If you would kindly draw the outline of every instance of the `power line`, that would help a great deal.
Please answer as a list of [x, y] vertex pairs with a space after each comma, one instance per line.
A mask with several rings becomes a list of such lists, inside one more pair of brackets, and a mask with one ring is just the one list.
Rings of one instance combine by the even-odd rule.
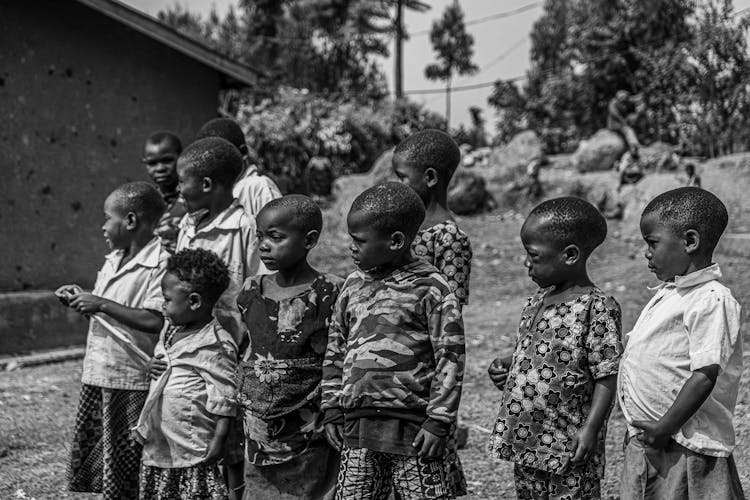
[[[514, 16], [533, 9], [541, 5], [543, 2], [533, 2], [524, 6], [511, 10], [471, 20], [464, 22], [465, 26], [469, 26], [483, 23], [495, 20]], [[431, 33], [431, 28], [410, 33], [409, 36], [421, 36]]]

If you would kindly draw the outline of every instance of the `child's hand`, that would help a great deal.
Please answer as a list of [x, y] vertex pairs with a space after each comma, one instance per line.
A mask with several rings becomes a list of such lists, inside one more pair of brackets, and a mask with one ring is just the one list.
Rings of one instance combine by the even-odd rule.
[[643, 443], [652, 448], [661, 449], [666, 447], [670, 440], [673, 433], [663, 428], [658, 421], [633, 421], [631, 425], [642, 430], [642, 432], [639, 438]]
[[168, 364], [165, 360], [161, 359], [165, 355], [159, 354], [150, 359], [148, 365], [148, 369], [151, 379], [155, 380], [159, 378], [164, 372], [167, 368]]
[[589, 461], [596, 448], [597, 442], [597, 436], [598, 432], [590, 425], [583, 425], [575, 435], [573, 439], [573, 453], [569, 456], [563, 458], [563, 467], [567, 467], [571, 463], [574, 465], [580, 465]]
[[341, 451], [343, 447], [343, 426], [340, 424], [329, 423], [325, 425], [325, 431], [326, 437], [328, 441], [336, 450]]
[[488, 374], [490, 379], [497, 388], [502, 391], [504, 390], [507, 379], [509, 373], [510, 359], [506, 358], [496, 358], [490, 365], [488, 368]]
[[61, 303], [67, 307], [70, 305], [69, 303], [72, 296], [76, 295], [82, 292], [81, 287], [75, 284], [70, 284], [68, 285], [64, 285], [60, 287], [54, 292], [55, 296], [59, 299]]
[[230, 419], [229, 417], [221, 417], [217, 422], [217, 426], [213, 437], [209, 443], [202, 463], [210, 465], [218, 461], [221, 457], [228, 430]]
[[424, 429], [421, 429], [417, 435], [412, 445], [414, 448], [418, 449], [418, 453], [420, 457], [433, 459], [442, 457], [445, 446], [445, 438], [439, 437]]
[[92, 314], [100, 312], [102, 306], [107, 300], [101, 297], [85, 292], [80, 292], [70, 297], [70, 307], [74, 308], [78, 312], [82, 314]]

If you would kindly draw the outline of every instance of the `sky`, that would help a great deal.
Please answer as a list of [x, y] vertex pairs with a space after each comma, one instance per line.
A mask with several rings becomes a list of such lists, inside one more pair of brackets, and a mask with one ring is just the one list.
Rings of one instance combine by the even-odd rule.
[[[467, 25], [467, 29], [474, 37], [474, 63], [481, 69], [475, 75], [455, 78], [453, 85], [458, 86], [481, 84], [523, 75], [528, 68], [530, 44], [529, 33], [535, 20], [541, 15], [543, 1], [523, 0], [459, 0], [467, 23], [489, 17], [483, 21]], [[434, 61], [435, 54], [432, 50], [428, 33], [433, 21], [441, 16], [446, 7], [453, 0], [427, 0], [433, 8], [425, 13], [405, 12], [405, 23], [407, 31], [414, 34], [404, 43], [404, 91], [445, 88], [443, 83], [427, 80], [424, 75], [424, 67]], [[479, 106], [485, 110], [484, 116], [490, 125], [494, 120], [493, 110], [487, 105], [487, 99], [491, 92], [491, 85], [481, 88], [454, 92], [452, 96], [451, 127], [456, 127], [461, 123], [468, 126], [470, 122], [468, 110], [469, 106]], [[235, 0], [122, 0], [126, 3], [151, 15], [156, 15], [160, 10], [178, 3], [189, 10], [206, 16], [213, 7], [222, 15]], [[444, 93], [421, 95], [413, 94], [409, 97], [437, 112], [445, 114], [446, 102]], [[387, 76], [389, 89], [393, 89], [393, 58], [381, 59], [382, 68]], [[734, 0], [735, 11], [750, 7], [750, 0]]]

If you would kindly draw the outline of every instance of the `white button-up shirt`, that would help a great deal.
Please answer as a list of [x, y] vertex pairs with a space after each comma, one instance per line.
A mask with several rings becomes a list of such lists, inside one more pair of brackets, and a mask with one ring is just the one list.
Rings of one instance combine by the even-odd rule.
[[231, 336], [215, 319], [199, 330], [186, 331], [177, 327], [169, 347], [164, 346], [165, 335], [172, 327], [168, 323], [163, 330], [154, 354], [163, 354], [168, 366], [165, 372], [156, 380], [152, 382], [148, 396], [137, 425], [134, 430], [144, 443], [142, 460], [145, 465], [163, 468], [176, 468], [189, 467], [200, 463], [206, 455], [209, 443], [214, 436], [218, 417], [233, 417], [236, 413], [236, 382], [237, 348]]
[[212, 251], [220, 257], [229, 269], [230, 284], [215, 306], [214, 315], [222, 326], [232, 335], [239, 345], [246, 329], [235, 302], [245, 280], [258, 274], [260, 269], [266, 272], [265, 267], [261, 266], [257, 249], [258, 244], [255, 219], [246, 214], [236, 198], [229, 207], [204, 226], [197, 229], [200, 219], [188, 213], [180, 223], [180, 231], [177, 241], [177, 250], [200, 248]]
[[684, 276], [677, 276], [674, 282], [664, 283], [656, 288], [657, 292], [645, 307], [630, 334], [620, 366], [618, 385], [618, 397], [632, 437], [640, 432], [628, 424], [638, 420], [659, 420], [673, 404], [679, 392], [695, 370], [715, 364], [721, 368], [714, 387], [707, 400], [673, 437], [676, 442], [695, 452], [710, 456], [723, 457], [730, 455], [735, 445], [735, 438], [732, 420], [742, 368], [742, 339], [739, 331], [741, 308], [729, 289], [717, 281], [721, 276], [719, 266], [715, 264]]
[[272, 200], [281, 197], [282, 195], [278, 187], [269, 177], [259, 174], [255, 165], [250, 165], [244, 174], [238, 179], [233, 188], [233, 196], [238, 199], [240, 203], [248, 214], [254, 218], [267, 203]]
[[[160, 239], [156, 236], [129, 261], [118, 269], [123, 256], [123, 250], [114, 251], [107, 255], [104, 264], [98, 274], [92, 293], [128, 307], [161, 311], [163, 301], [161, 285], [169, 255], [162, 247]], [[89, 325], [86, 351], [83, 363], [82, 383], [107, 388], [129, 390], [149, 390], [149, 378], [146, 364], [141, 358], [103, 327], [96, 319], [91, 319]], [[139, 348], [147, 354], [151, 354], [158, 339], [158, 335], [139, 331], [129, 327], [108, 316], [106, 320], [118, 328]]]

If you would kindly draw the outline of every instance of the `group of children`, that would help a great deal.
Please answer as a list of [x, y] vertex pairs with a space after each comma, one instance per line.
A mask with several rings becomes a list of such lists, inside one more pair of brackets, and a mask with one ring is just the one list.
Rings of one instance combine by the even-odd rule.
[[[144, 182], [125, 183], [104, 201], [104, 237], [112, 248], [90, 294], [71, 284], [57, 290], [62, 302], [91, 318], [68, 477], [70, 490], [101, 492], [107, 499], [388, 499], [449, 499], [466, 494], [466, 481], [456, 449], [457, 418], [466, 363], [462, 309], [468, 300], [472, 251], [467, 235], [459, 229], [447, 205], [447, 186], [460, 160], [460, 151], [448, 134], [428, 129], [408, 137], [394, 150], [393, 171], [399, 180], [368, 188], [355, 199], [347, 216], [350, 256], [357, 269], [344, 280], [314, 268], [307, 259], [324, 230], [320, 207], [305, 195], [283, 195], [248, 162], [244, 136], [236, 123], [223, 118], [207, 123], [184, 152], [173, 134], [158, 133], [147, 141], [144, 162], [159, 190]], [[495, 456], [514, 462], [518, 498], [600, 498], [607, 421], [616, 396], [628, 423], [621, 498], [743, 498], [734, 463], [732, 419], [742, 361], [738, 303], [717, 279], [721, 274], [711, 255], [728, 221], [725, 206], [711, 193], [692, 186], [664, 193], [648, 204], [641, 221], [649, 267], [663, 283], [640, 317], [623, 349], [619, 303], [594, 285], [587, 272], [587, 259], [606, 238], [606, 221], [592, 205], [575, 197], [546, 200], [532, 211], [521, 230], [529, 276], [540, 288], [523, 307], [514, 354], [493, 362], [488, 373], [503, 395], [489, 447]]]

